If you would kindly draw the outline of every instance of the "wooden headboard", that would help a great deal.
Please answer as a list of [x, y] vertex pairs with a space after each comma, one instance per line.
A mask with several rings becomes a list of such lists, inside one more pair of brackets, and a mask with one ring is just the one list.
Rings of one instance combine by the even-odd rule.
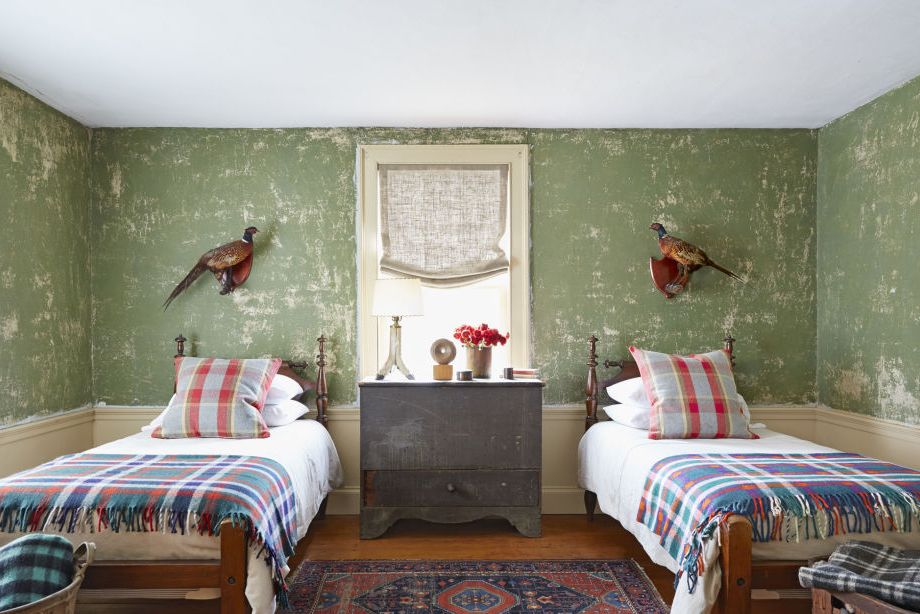
[[[640, 376], [638, 366], [632, 358], [626, 358], [615, 361], [606, 360], [602, 363], [604, 368], [618, 367], [619, 371], [612, 377], [599, 382], [597, 376], [598, 357], [596, 347], [598, 339], [594, 334], [588, 338], [589, 345], [588, 368], [587, 380], [585, 389], [586, 397], [585, 401], [586, 409], [585, 430], [597, 423], [598, 391], [602, 390], [615, 383]], [[735, 339], [728, 333], [723, 340], [723, 347], [730, 355], [731, 365], [735, 364], [734, 344]]]
[[[301, 361], [283, 360], [279, 373], [290, 377], [299, 383], [304, 390], [303, 397], [311, 390], [315, 391], [317, 412], [316, 420], [328, 429], [328, 407], [329, 401], [327, 381], [326, 382], [325, 335], [317, 337], [318, 349], [315, 363], [317, 367], [316, 380], [312, 381], [302, 376], [297, 370], [304, 370], [308, 365], [307, 361]], [[180, 333], [174, 340], [176, 344], [176, 352], [175, 357], [185, 357], [185, 344], [187, 339]]]

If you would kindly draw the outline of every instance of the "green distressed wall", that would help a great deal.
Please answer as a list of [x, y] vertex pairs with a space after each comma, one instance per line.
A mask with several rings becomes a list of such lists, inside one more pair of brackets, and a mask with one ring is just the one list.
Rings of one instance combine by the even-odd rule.
[[819, 137], [818, 223], [820, 227], [818, 281], [818, 378], [821, 402], [829, 406], [920, 425], [920, 223], [920, 77], [822, 128]]
[[[356, 339], [355, 149], [359, 143], [532, 143], [532, 260], [534, 359], [547, 381], [547, 403], [577, 402], [583, 399], [586, 336], [597, 333], [608, 356], [622, 356], [630, 342], [667, 351], [694, 351], [716, 346], [727, 329], [739, 339], [739, 386], [753, 403], [798, 403], [815, 401], [816, 132], [804, 130], [500, 130], [292, 129], [274, 130], [100, 129], [93, 135], [92, 228], [95, 398], [109, 403], [162, 404], [170, 393], [172, 338], [180, 331], [193, 338], [197, 354], [310, 356], [318, 330], [331, 337], [331, 395], [338, 404], [355, 401]], [[648, 224], [659, 219], [676, 234], [703, 246], [714, 259], [750, 279], [744, 286], [714, 271], [699, 271], [685, 295], [668, 302], [651, 286], [647, 261], [658, 249]], [[163, 313], [161, 302], [204, 250], [239, 235], [249, 223], [258, 226], [255, 269], [248, 282], [229, 297], [218, 297], [213, 280], [200, 281]]]
[[0, 79], [0, 226], [2, 230], [3, 258], [0, 262], [0, 426], [81, 406], [91, 401], [90, 307], [89, 190], [90, 136], [88, 129]]

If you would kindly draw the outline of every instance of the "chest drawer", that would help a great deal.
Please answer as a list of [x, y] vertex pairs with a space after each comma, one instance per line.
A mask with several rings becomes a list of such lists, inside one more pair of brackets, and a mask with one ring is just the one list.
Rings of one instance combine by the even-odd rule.
[[379, 470], [464, 469], [539, 469], [541, 460], [541, 388], [537, 386], [524, 387], [504, 386], [405, 387], [395, 386], [368, 386], [361, 389], [361, 469]]
[[418, 470], [414, 471], [364, 471], [363, 505], [367, 506], [460, 507], [526, 507], [539, 505], [539, 494], [540, 472], [535, 470], [500, 471], [488, 470], [445, 471]]

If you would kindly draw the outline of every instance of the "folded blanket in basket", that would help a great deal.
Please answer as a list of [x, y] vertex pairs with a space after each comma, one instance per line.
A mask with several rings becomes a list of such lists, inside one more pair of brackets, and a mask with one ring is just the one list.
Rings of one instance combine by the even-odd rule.
[[752, 522], [754, 542], [784, 541], [797, 542], [837, 535], [891, 531], [908, 533], [920, 523], [920, 471], [849, 453], [758, 454], [690, 454], [668, 457], [654, 464], [646, 483], [636, 518], [660, 537], [660, 544], [681, 564], [676, 581], [686, 572], [690, 593], [694, 590], [699, 573], [703, 573], [702, 545], [731, 514], [743, 515]]
[[268, 555], [266, 561], [273, 566], [273, 578], [279, 603], [287, 605], [285, 573], [288, 556], [293, 555], [296, 511], [291, 478], [282, 465], [270, 459], [243, 456], [78, 454], [61, 457], [40, 466], [0, 480], [0, 530], [8, 532], [39, 532], [49, 528], [67, 533], [109, 530], [113, 531], [191, 533], [219, 535], [221, 523], [228, 520], [246, 529], [250, 542], [259, 544]]
[[70, 542], [61, 536], [36, 534], [23, 536], [0, 548], [0, 610], [5, 610], [33, 603], [64, 589], [72, 582], [74, 574], [73, 548]]
[[853, 592], [877, 597], [887, 602], [914, 610], [920, 610], [920, 551], [907, 551], [870, 542], [854, 541], [839, 545], [826, 561], [817, 562], [813, 566], [800, 568], [799, 579], [802, 586], [808, 588], [820, 588], [844, 592]]

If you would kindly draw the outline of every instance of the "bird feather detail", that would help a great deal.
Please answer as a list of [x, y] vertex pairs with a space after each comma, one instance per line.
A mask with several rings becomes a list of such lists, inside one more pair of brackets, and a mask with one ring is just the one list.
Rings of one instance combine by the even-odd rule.
[[247, 227], [244, 232], [243, 238], [217, 247], [204, 253], [182, 281], [177, 285], [163, 304], [164, 311], [168, 308], [172, 301], [188, 288], [203, 274], [208, 271], [212, 272], [221, 285], [220, 295], [228, 294], [247, 279], [252, 266], [253, 244], [253, 235], [259, 231], [254, 227]]
[[654, 223], [649, 227], [657, 232], [659, 236], [658, 243], [662, 255], [673, 260], [687, 268], [689, 273], [705, 266], [711, 267], [743, 283], [743, 279], [735, 273], [711, 260], [702, 249], [682, 239], [669, 235], [661, 223]]

